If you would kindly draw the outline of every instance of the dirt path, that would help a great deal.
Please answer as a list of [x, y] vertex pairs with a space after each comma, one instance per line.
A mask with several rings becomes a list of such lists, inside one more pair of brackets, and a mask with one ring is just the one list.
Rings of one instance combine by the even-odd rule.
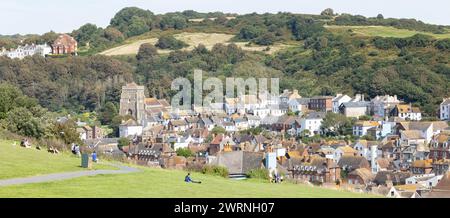
[[72, 172], [58, 173], [48, 174], [44, 175], [28, 177], [24, 178], [16, 178], [0, 180], [0, 187], [5, 186], [13, 185], [17, 185], [33, 183], [37, 183], [57, 181], [65, 180], [79, 177], [88, 176], [93, 176], [101, 174], [120, 174], [138, 172], [141, 170], [134, 168], [121, 165], [117, 165], [111, 164], [111, 165], [119, 168], [119, 170], [103, 170], [81, 171]]

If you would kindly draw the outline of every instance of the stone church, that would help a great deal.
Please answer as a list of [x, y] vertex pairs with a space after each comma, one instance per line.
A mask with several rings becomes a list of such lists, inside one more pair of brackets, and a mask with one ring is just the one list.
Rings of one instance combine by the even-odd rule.
[[119, 113], [121, 116], [130, 115], [133, 117], [138, 124], [141, 124], [145, 114], [145, 108], [144, 103], [145, 97], [144, 90], [144, 86], [140, 86], [133, 82], [126, 85], [122, 87], [122, 90], [120, 102], [120, 109]]
[[120, 102], [120, 109], [119, 114], [122, 116], [131, 115], [138, 125], [147, 126], [149, 121], [156, 120], [165, 114], [168, 115], [171, 109], [170, 104], [164, 99], [150, 98], [146, 98], [144, 91], [144, 86], [140, 86], [133, 82], [134, 83], [129, 83], [122, 87], [122, 90]]

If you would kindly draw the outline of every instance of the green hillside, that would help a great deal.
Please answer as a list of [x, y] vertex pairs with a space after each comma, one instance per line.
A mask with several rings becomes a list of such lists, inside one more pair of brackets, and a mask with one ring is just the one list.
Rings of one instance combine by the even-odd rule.
[[[92, 24], [86, 24], [70, 33], [78, 42], [80, 48], [79, 56], [56, 58], [31, 57], [16, 61], [0, 56], [0, 81], [19, 87], [24, 94], [38, 100], [40, 105], [52, 111], [64, 111], [77, 113], [94, 112], [100, 113], [108, 104], [118, 106], [121, 86], [127, 82], [133, 81], [146, 87], [146, 92], [151, 96], [169, 99], [176, 93], [170, 89], [172, 81], [177, 77], [192, 78], [194, 69], [202, 69], [205, 77], [212, 76], [223, 79], [227, 77], [280, 78], [280, 89], [298, 89], [300, 95], [306, 97], [344, 93], [350, 95], [360, 93], [368, 97], [389, 94], [420, 107], [424, 117], [436, 117], [439, 104], [444, 97], [450, 96], [450, 39], [449, 27], [424, 23], [413, 19], [398, 19], [378, 17], [368, 18], [356, 15], [325, 13], [318, 15], [297, 14], [291, 13], [234, 15], [221, 13], [202, 13], [187, 11], [162, 14], [155, 14], [147, 10], [133, 7], [123, 9], [114, 16], [106, 29]], [[162, 37], [172, 37], [188, 45], [181, 48], [160, 48], [156, 46]], [[29, 43], [51, 42], [57, 34], [50, 32], [40, 36], [30, 36], [23, 41]], [[16, 38], [0, 38], [0, 44], [20, 43]], [[103, 119], [100, 125], [112, 125]]]

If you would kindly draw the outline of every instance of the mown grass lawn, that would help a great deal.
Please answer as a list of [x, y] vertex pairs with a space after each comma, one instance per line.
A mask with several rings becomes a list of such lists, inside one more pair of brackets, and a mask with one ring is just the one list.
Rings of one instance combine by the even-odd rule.
[[[114, 174], [91, 176], [53, 182], [39, 183], [0, 187], [0, 198], [11, 197], [74, 197], [78, 198], [119, 197], [148, 197], [152, 198], [169, 197], [184, 197], [188, 198], [209, 197], [222, 197], [239, 198], [243, 197], [260, 198], [276, 197], [283, 198], [292, 198], [323, 197], [329, 198], [354, 197], [375, 197], [377, 196], [340, 191], [289, 183], [277, 184], [272, 184], [265, 181], [255, 180], [236, 181], [216, 176], [206, 175], [199, 173], [192, 173], [193, 180], [201, 180], [203, 184], [192, 184], [184, 182], [185, 171], [137, 167], [143, 171], [127, 174]], [[13, 146], [11, 141], [0, 140], [0, 179], [31, 176], [51, 173], [83, 170], [80, 166], [80, 159], [69, 154], [54, 155], [44, 151]], [[94, 165], [96, 169], [112, 167], [98, 164]]]
[[320, 197], [327, 198], [374, 197], [376, 196], [348, 192], [340, 191], [289, 183], [279, 184], [273, 184], [259, 180], [238, 181], [197, 173], [192, 174], [193, 180], [201, 180], [203, 184], [196, 184], [186, 183], [183, 181], [186, 174], [184, 171], [170, 170], [146, 168], [141, 172], [117, 175], [101, 175], [89, 177], [82, 177], [63, 181], [44, 183], [4, 187], [0, 187], [0, 197], [66, 197], [87, 198], [110, 197], [129, 197], [133, 198], [146, 197], [152, 198], [177, 197], [189, 198], [208, 197], [214, 198], [221, 197], [240, 198], [244, 197], [257, 198], [271, 198], [275, 197], [284, 198], [303, 198]]
[[[57, 154], [57, 155], [49, 153], [45, 150], [36, 150], [34, 147], [30, 149], [24, 148], [19, 146], [19, 142], [18, 141], [14, 147], [13, 142], [14, 141], [0, 140], [0, 179], [35, 176], [38, 175], [62, 172], [86, 170], [80, 167], [81, 163], [81, 159], [69, 153]], [[114, 167], [102, 164], [93, 164], [93, 169], [116, 169]]]

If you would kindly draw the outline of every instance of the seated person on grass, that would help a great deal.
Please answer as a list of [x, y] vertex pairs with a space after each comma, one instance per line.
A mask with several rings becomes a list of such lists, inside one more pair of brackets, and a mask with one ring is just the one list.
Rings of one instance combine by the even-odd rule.
[[200, 185], [201, 181], [195, 181], [191, 179], [190, 174], [189, 172], [185, 178], [185, 182], [198, 183], [199, 183]]

